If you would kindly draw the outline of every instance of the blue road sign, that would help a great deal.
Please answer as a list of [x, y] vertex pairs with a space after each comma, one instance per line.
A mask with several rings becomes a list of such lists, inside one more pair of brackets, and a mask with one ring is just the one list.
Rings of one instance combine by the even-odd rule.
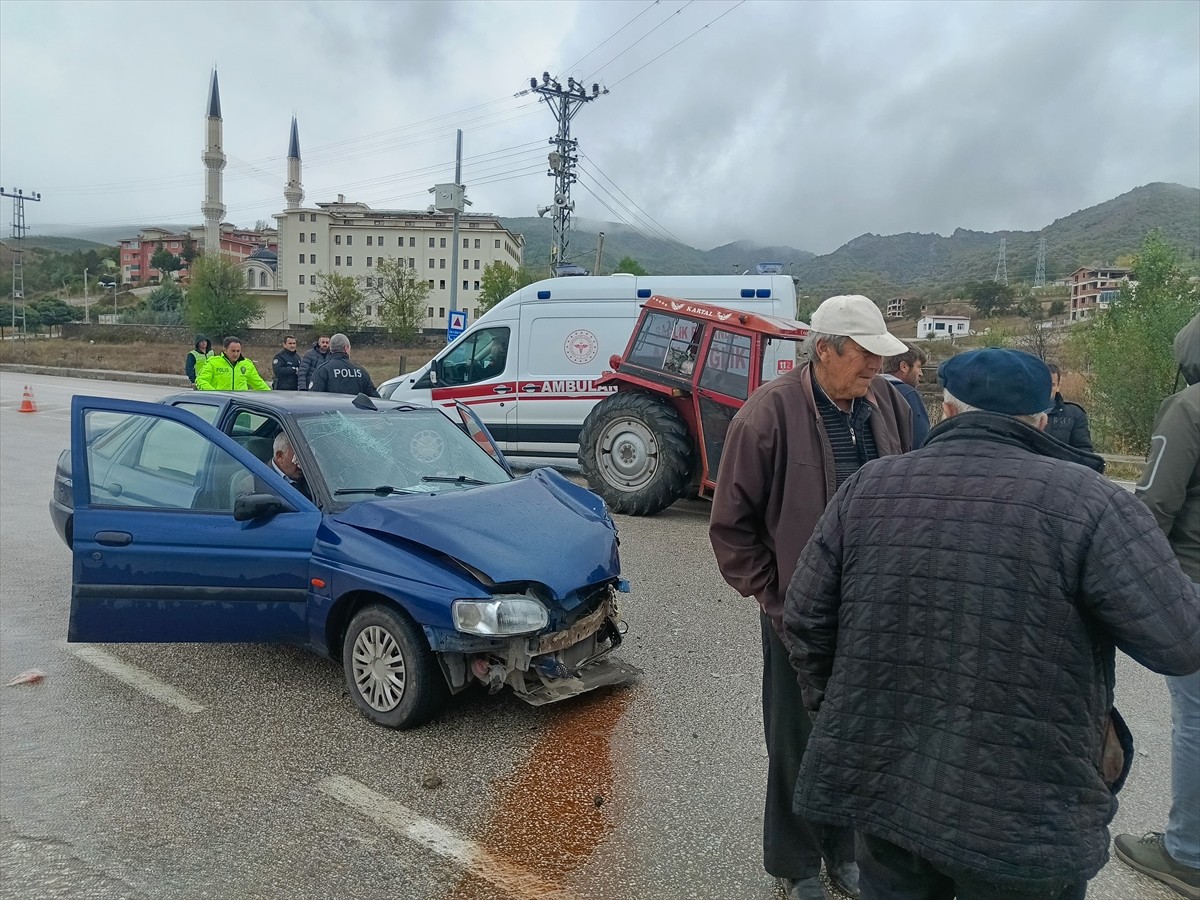
[[448, 317], [447, 338], [448, 343], [454, 340], [466, 330], [467, 322], [467, 314], [465, 310], [451, 310]]

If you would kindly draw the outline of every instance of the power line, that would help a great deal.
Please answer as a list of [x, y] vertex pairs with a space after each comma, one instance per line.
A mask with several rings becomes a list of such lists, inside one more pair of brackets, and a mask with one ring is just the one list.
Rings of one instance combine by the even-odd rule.
[[650, 222], [659, 230], [666, 235], [668, 239], [685, 246], [672, 232], [656, 220], [639, 205], [596, 164], [595, 160], [585, 154], [581, 154], [587, 161], [605, 179], [635, 208]]
[[608, 66], [623, 56], [662, 27], [672, 21], [673, 17], [678, 15], [696, 0], [689, 0], [686, 3], [645, 34], [591, 73], [585, 80], [590, 80], [595, 77]]
[[660, 2], [660, 0], [651, 0], [651, 2], [641, 11], [614, 32], [607, 38], [577, 61], [566, 67], [563, 71], [570, 71], [574, 69], [604, 46], [638, 19]]
[[670, 52], [733, 11], [745, 3], [747, 0], [739, 0], [739, 2], [732, 7], [716, 17], [672, 46], [644, 64], [626, 75], [613, 84], [614, 87], [636, 74]]

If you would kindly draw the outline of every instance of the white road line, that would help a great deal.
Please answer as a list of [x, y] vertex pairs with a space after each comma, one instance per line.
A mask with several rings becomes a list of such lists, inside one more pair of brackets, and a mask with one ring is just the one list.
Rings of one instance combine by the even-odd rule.
[[74, 655], [109, 675], [142, 692], [163, 704], [175, 707], [185, 713], [192, 714], [204, 711], [205, 707], [149, 673], [110, 654], [95, 647], [70, 645], [66, 648]]
[[513, 864], [497, 858], [475, 842], [461, 836], [433, 821], [423, 817], [399, 802], [391, 800], [346, 776], [336, 775], [323, 779], [318, 785], [319, 790], [336, 800], [360, 812], [380, 825], [405, 837], [487, 881], [519, 900], [575, 900], [569, 891]]

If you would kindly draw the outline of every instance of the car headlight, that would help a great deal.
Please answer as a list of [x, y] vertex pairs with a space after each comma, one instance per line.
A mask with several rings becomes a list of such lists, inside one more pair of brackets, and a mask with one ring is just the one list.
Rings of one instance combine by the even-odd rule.
[[452, 608], [452, 617], [456, 629], [463, 632], [483, 636], [510, 636], [532, 633], [547, 627], [549, 620], [548, 610], [538, 601], [526, 595], [501, 595], [488, 600], [459, 599], [454, 601]]

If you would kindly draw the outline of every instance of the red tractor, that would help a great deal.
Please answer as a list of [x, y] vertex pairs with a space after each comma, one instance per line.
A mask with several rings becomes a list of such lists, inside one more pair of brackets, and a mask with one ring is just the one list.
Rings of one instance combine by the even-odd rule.
[[611, 357], [613, 371], [604, 373], [599, 383], [616, 390], [592, 408], [581, 429], [578, 458], [591, 490], [601, 495], [613, 511], [634, 515], [653, 515], [685, 496], [712, 497], [729, 422], [757, 386], [795, 367], [799, 342], [807, 336], [809, 327], [797, 321], [656, 295], [646, 301], [623, 357]]

